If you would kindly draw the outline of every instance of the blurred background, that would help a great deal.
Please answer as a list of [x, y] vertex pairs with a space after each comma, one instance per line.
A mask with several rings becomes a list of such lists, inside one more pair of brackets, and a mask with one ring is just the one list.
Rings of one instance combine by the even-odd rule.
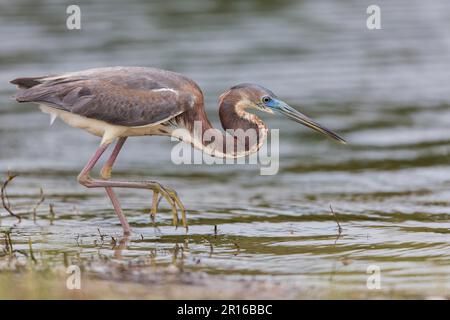
[[[45, 203], [38, 209], [38, 224], [27, 218], [19, 224], [0, 208], [2, 230], [9, 230], [18, 247], [27, 250], [29, 237], [54, 265], [61, 264], [61, 254], [89, 258], [98, 251], [115, 261], [134, 261], [148, 255], [150, 249], [173, 251], [175, 246], [188, 243], [189, 257], [183, 260], [183, 270], [199, 271], [231, 280], [274, 281], [295, 286], [294, 297], [303, 297], [302, 290], [335, 297], [387, 296], [422, 297], [429, 295], [449, 295], [450, 281], [450, 162], [450, 87], [450, 2], [445, 0], [347, 1], [263, 1], [136, 1], [0, 1], [0, 173], [10, 170], [20, 174], [9, 188], [11, 201], [18, 211], [33, 204], [41, 186], [46, 196]], [[171, 216], [166, 206], [157, 219], [161, 232], [156, 232], [148, 216], [151, 194], [123, 189], [119, 194], [136, 235], [118, 258], [111, 248], [99, 248], [93, 244], [98, 236], [97, 228], [116, 237], [120, 234], [120, 226], [102, 190], [86, 190], [77, 184], [76, 176], [98, 145], [98, 139], [58, 121], [50, 128], [48, 116], [41, 114], [35, 105], [18, 104], [11, 98], [15, 90], [7, 81], [20, 76], [36, 76], [104, 66], [153, 66], [182, 73], [195, 80], [204, 91], [208, 116], [218, 126], [217, 97], [230, 86], [242, 82], [254, 82], [269, 88], [284, 100], [345, 137], [350, 144], [342, 146], [294, 123], [275, 118], [263, 117], [270, 127], [280, 129], [280, 172], [274, 176], [260, 176], [258, 166], [173, 165], [170, 161], [171, 142], [166, 138], [135, 138], [128, 142], [116, 165], [115, 176], [121, 178], [152, 178], [175, 188], [189, 210], [190, 234], [170, 226]], [[379, 265], [382, 271], [382, 290], [374, 292], [366, 289], [368, 265]], [[66, 30], [66, 7], [75, 3], [81, 7], [81, 30]], [[366, 28], [367, 7], [376, 3], [381, 9], [381, 31]], [[159, 266], [174, 265], [172, 254], [161, 254], [155, 260]], [[344, 230], [340, 236], [329, 208], [331, 203]], [[55, 220], [49, 225], [48, 203], [55, 205]], [[75, 239], [85, 239], [80, 248]], [[214, 225], [218, 225], [218, 234], [214, 236]]]

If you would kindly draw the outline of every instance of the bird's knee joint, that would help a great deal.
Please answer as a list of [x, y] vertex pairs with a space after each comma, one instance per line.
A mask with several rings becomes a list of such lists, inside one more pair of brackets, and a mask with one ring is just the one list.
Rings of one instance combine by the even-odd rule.
[[90, 175], [79, 175], [77, 178], [78, 183], [79, 183], [84, 186], [88, 187], [90, 185], [91, 179], [89, 176]]

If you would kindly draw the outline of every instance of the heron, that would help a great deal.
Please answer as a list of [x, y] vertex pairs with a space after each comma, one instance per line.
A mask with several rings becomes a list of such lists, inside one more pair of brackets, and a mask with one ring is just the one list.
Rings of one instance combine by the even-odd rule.
[[[279, 113], [299, 123], [317, 131], [341, 143], [346, 143], [340, 136], [301, 113], [281, 100], [271, 91], [257, 84], [245, 83], [235, 85], [219, 96], [219, 116], [223, 131], [212, 126], [205, 111], [203, 94], [199, 86], [190, 78], [175, 72], [149, 67], [104, 67], [53, 75], [17, 78], [9, 82], [18, 86], [19, 90], [15, 96], [16, 101], [21, 103], [28, 102], [37, 104], [42, 112], [50, 114], [52, 123], [57, 117], [72, 127], [83, 129], [101, 138], [99, 146], [77, 177], [79, 183], [88, 188], [104, 188], [120, 221], [125, 235], [129, 235], [131, 230], [114, 190], [116, 188], [134, 188], [151, 190], [153, 195], [150, 213], [153, 220], [157, 212], [159, 200], [163, 198], [169, 203], [172, 212], [174, 225], [178, 225], [180, 211], [182, 225], [187, 228], [186, 210], [175, 190], [152, 180], [138, 181], [119, 181], [111, 179], [112, 168], [127, 138], [137, 136], [169, 136], [188, 143], [213, 157], [237, 158], [257, 152], [266, 139], [268, 127], [256, 114], [247, 111], [262, 111], [270, 114]], [[104, 164], [98, 178], [91, 178], [91, 171], [107, 149], [115, 143], [114, 148]], [[255, 138], [242, 137], [232, 130], [252, 130], [257, 133]], [[202, 139], [202, 135], [209, 130], [223, 139]], [[195, 123], [200, 123], [201, 130], [195, 130]]]

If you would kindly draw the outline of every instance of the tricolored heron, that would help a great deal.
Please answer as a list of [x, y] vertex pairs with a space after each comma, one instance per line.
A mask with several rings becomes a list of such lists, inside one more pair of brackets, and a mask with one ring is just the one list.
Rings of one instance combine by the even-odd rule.
[[[72, 126], [83, 129], [102, 138], [100, 146], [78, 176], [78, 182], [89, 188], [105, 188], [126, 235], [130, 233], [130, 228], [115, 194], [112, 188], [135, 188], [153, 190], [152, 217], [156, 214], [159, 194], [163, 196], [171, 206], [175, 225], [178, 225], [178, 210], [181, 210], [183, 226], [187, 227], [185, 208], [174, 190], [153, 181], [120, 181], [110, 180], [112, 167], [128, 136], [152, 135], [174, 136], [187, 142], [213, 156], [232, 157], [244, 156], [257, 151], [263, 143], [268, 129], [259, 117], [245, 110], [254, 109], [270, 113], [278, 112], [302, 124], [326, 135], [342, 143], [346, 141], [335, 133], [317, 123], [280, 100], [270, 90], [255, 84], [242, 84], [234, 86], [222, 94], [219, 99], [219, 113], [222, 126], [225, 130], [233, 129], [254, 130], [257, 134], [257, 140], [241, 140], [246, 138], [220, 131], [212, 127], [205, 112], [202, 91], [194, 81], [180, 74], [155, 68], [135, 67], [111, 67], [92, 69], [58, 75], [20, 78], [10, 81], [22, 90], [15, 95], [18, 102], [32, 102], [40, 105], [40, 110], [51, 115], [52, 121], [57, 117]], [[91, 178], [89, 174], [107, 148], [117, 139], [116, 145], [101, 171], [101, 179]], [[206, 141], [193, 132], [196, 122], [201, 124], [201, 134], [211, 129], [223, 136], [223, 140]], [[243, 149], [227, 148], [226, 144], [231, 141], [236, 142], [243, 142]], [[187, 133], [180, 136], [178, 128], [185, 128]]]

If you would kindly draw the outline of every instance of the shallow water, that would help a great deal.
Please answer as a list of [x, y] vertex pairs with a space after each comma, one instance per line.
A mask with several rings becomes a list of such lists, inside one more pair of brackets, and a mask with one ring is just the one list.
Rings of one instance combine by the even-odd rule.
[[[182, 262], [185, 269], [221, 275], [228, 279], [262, 279], [335, 292], [337, 296], [351, 297], [355, 291], [370, 295], [366, 287], [367, 268], [372, 265], [381, 267], [381, 295], [388, 296], [397, 291], [406, 296], [448, 296], [450, 289], [450, 163], [450, 105], [450, 21], [446, 18], [450, 8], [449, 1], [377, 1], [382, 10], [382, 30], [368, 31], [365, 25], [367, 1], [252, 1], [238, 3], [182, 0], [174, 2], [129, 1], [125, 7], [118, 1], [106, 1], [94, 4], [80, 2], [82, 13], [82, 31], [65, 30], [65, 6], [53, 0], [35, 8], [32, 1], [0, 2], [0, 172], [11, 170], [20, 174], [8, 188], [12, 204], [19, 212], [31, 208], [43, 187], [46, 199], [38, 209], [36, 224], [29, 217], [19, 224], [1, 210], [1, 230], [10, 229], [16, 248], [27, 250], [30, 237], [35, 248], [57, 264], [62, 262], [62, 252], [88, 257], [100, 254], [115, 259], [133, 260], [153, 255], [159, 265], [171, 264], [178, 244], [191, 254]], [[148, 217], [152, 194], [144, 191], [120, 190], [119, 195], [134, 233], [121, 255], [109, 245], [99, 246], [99, 232], [120, 239], [120, 225], [103, 191], [85, 189], [77, 184], [76, 176], [97, 146], [97, 138], [58, 122], [49, 128], [49, 119], [31, 105], [17, 105], [10, 98], [15, 89], [6, 82], [18, 76], [37, 75], [110, 65], [156, 66], [183, 73], [196, 80], [206, 95], [207, 109], [213, 122], [218, 125], [216, 101], [221, 91], [238, 82], [256, 82], [270, 88], [286, 101], [343, 135], [350, 143], [344, 147], [291, 122], [265, 116], [270, 128], [280, 128], [280, 172], [273, 176], [260, 176], [257, 166], [173, 165], [170, 160], [172, 144], [167, 138], [135, 138], [128, 141], [113, 173], [116, 178], [125, 179], [151, 178], [176, 189], [188, 209], [189, 231], [171, 226], [171, 215], [165, 203], [157, 217], [158, 231]], [[331, 204], [343, 229], [340, 236], [329, 205]], [[55, 217], [51, 225], [48, 204], [54, 203]]]

